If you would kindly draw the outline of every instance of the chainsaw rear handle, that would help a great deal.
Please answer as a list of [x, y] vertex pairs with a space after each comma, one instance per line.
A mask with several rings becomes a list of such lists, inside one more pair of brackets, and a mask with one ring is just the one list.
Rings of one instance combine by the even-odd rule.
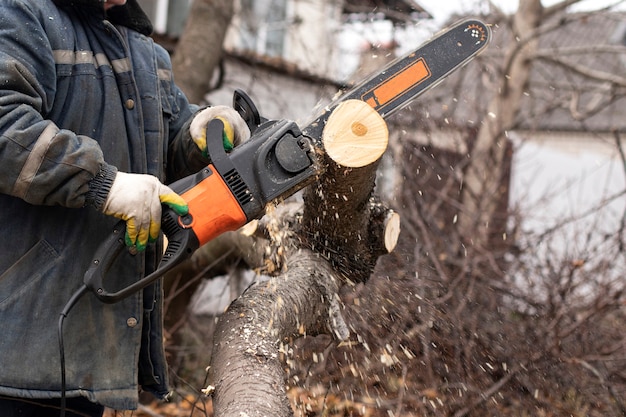
[[162, 218], [162, 230], [168, 239], [168, 245], [156, 271], [136, 281], [117, 291], [109, 291], [105, 285], [105, 278], [113, 263], [124, 250], [128, 250], [124, 238], [126, 227], [126, 221], [118, 222], [109, 236], [100, 246], [96, 252], [90, 266], [85, 273], [83, 281], [86, 287], [102, 302], [111, 304], [122, 300], [151, 284], [184, 260], [189, 258], [199, 246], [199, 242], [193, 233], [179, 226], [178, 221], [185, 221], [185, 216], [180, 216], [169, 208], [164, 211]]
[[[168, 244], [157, 270], [117, 291], [109, 291], [105, 285], [105, 278], [114, 262], [127, 247], [125, 243], [126, 222], [122, 220], [117, 223], [109, 236], [98, 248], [83, 278], [84, 285], [102, 302], [111, 304], [116, 303], [151, 284], [163, 276], [174, 267], [190, 257], [200, 246], [224, 232], [237, 229], [247, 222], [245, 216], [237, 204], [227, 197], [230, 193], [213, 166], [209, 165], [201, 171], [173, 183], [169, 187], [184, 198], [189, 207], [189, 214], [181, 217], [166, 205], [162, 205], [161, 230], [167, 238]], [[231, 163], [220, 141], [209, 138], [221, 138], [224, 126], [220, 120], [216, 119], [207, 126], [209, 153], [213, 159], [228, 167]], [[234, 97], [246, 106], [246, 122], [250, 124], [259, 118], [256, 108], [244, 92]], [[234, 216], [229, 213], [232, 209]]]
[[[151, 284], [177, 265], [188, 258], [203, 244], [227, 231], [235, 230], [248, 222], [237, 202], [232, 200], [230, 191], [213, 166], [209, 165], [197, 173], [183, 178], [170, 185], [171, 189], [182, 197], [188, 205], [189, 213], [182, 217], [167, 205], [162, 205], [161, 230], [167, 238], [168, 244], [157, 270], [117, 291], [110, 291], [105, 284], [106, 276], [114, 262], [127, 247], [125, 243], [126, 222], [122, 220], [117, 223], [108, 238], [99, 246], [83, 279], [84, 284], [97, 298], [106, 303], [116, 303]], [[208, 139], [209, 151], [213, 151], [212, 157], [228, 166], [229, 160], [220, 141]], [[207, 138], [221, 138], [223, 123], [217, 119], [207, 126]], [[218, 148], [210, 145], [214, 142], [218, 142]]]

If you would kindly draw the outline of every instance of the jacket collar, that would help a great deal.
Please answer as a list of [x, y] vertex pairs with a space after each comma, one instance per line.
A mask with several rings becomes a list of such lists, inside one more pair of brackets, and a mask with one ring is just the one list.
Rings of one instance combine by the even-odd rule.
[[[136, 0], [127, 0], [126, 5], [113, 7], [107, 11], [106, 18], [115, 24], [121, 25], [137, 31], [145, 35], [149, 35], [153, 32], [153, 27], [149, 19]], [[91, 14], [100, 15], [104, 18], [103, 0], [53, 0], [56, 5], [62, 8], [69, 8], [73, 7], [80, 8]]]

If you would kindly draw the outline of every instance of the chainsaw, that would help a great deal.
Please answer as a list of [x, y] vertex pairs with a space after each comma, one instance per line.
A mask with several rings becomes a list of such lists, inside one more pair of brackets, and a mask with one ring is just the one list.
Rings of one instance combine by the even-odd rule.
[[84, 276], [84, 285], [104, 303], [115, 303], [142, 289], [188, 258], [201, 246], [227, 231], [234, 231], [251, 221], [262, 217], [268, 204], [286, 198], [313, 182], [323, 171], [315, 150], [322, 147], [321, 137], [326, 121], [334, 109], [343, 101], [354, 99], [366, 102], [385, 119], [409, 104], [414, 99], [440, 82], [453, 71], [463, 66], [485, 48], [490, 39], [490, 29], [478, 20], [465, 20], [445, 30], [417, 49], [396, 60], [331, 103], [312, 121], [302, 128], [289, 119], [269, 120], [261, 117], [257, 108], [250, 98], [241, 90], [236, 90], [233, 97], [233, 108], [238, 111], [250, 129], [251, 138], [227, 154], [221, 141], [223, 126], [221, 120], [213, 120], [207, 126], [207, 150], [211, 162], [201, 171], [170, 184], [170, 188], [181, 196], [188, 204], [189, 212], [182, 217], [164, 205], [161, 228], [167, 239], [167, 247], [156, 271], [119, 290], [110, 291], [105, 288], [106, 273], [124, 248], [125, 221], [120, 221], [106, 240], [101, 244]]

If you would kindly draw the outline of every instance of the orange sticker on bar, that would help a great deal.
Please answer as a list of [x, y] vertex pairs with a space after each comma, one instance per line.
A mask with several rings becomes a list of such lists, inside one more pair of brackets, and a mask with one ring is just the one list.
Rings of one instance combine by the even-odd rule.
[[431, 72], [423, 58], [419, 58], [416, 62], [399, 72], [389, 79], [363, 95], [361, 99], [366, 102], [375, 109], [383, 106], [430, 77]]

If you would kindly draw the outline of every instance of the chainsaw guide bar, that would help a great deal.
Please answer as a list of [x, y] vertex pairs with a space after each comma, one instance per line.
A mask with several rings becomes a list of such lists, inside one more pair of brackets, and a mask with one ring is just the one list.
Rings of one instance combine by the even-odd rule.
[[491, 38], [490, 29], [483, 22], [471, 19], [462, 21], [443, 31], [413, 51], [395, 60], [385, 68], [353, 88], [326, 107], [323, 113], [303, 129], [303, 133], [315, 140], [319, 140], [328, 117], [341, 102], [353, 99], [364, 101], [377, 111], [383, 118], [387, 118], [410, 103], [416, 98], [442, 81], [451, 73], [464, 65], [485, 49]]

